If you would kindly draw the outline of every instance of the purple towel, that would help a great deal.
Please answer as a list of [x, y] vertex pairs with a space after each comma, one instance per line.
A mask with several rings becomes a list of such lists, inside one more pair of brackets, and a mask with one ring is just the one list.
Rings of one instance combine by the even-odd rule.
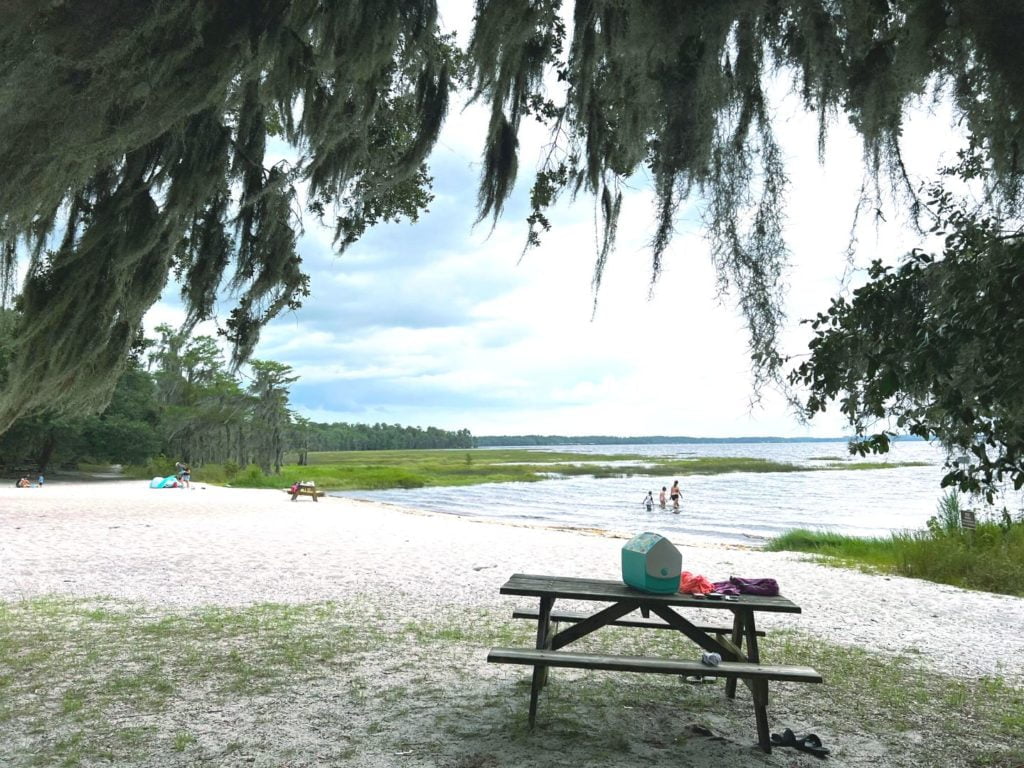
[[739, 595], [740, 591], [732, 582], [727, 580], [728, 581], [716, 582], [713, 584], [714, 588], [714, 592], [727, 595]]
[[729, 583], [741, 594], [768, 596], [776, 596], [780, 593], [777, 581], [771, 578], [742, 578], [733, 576], [729, 578]]

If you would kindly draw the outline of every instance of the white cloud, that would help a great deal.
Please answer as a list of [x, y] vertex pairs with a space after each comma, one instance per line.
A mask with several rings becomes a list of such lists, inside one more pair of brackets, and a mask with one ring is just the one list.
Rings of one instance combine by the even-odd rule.
[[[332, 253], [330, 233], [309, 221], [300, 248], [312, 277], [313, 295], [302, 310], [275, 321], [265, 332], [256, 356], [291, 364], [302, 379], [293, 387], [293, 406], [314, 420], [370, 421], [471, 429], [475, 434], [550, 433], [562, 434], [837, 435], [842, 422], [832, 413], [805, 427], [796, 421], [779, 395], [769, 392], [753, 410], [746, 331], [730, 297], [716, 300], [717, 284], [695, 204], [685, 212], [650, 299], [650, 240], [654, 214], [649, 190], [627, 190], [616, 250], [606, 268], [596, 313], [590, 288], [596, 244], [592, 202], [587, 197], [557, 206], [541, 247], [521, 255], [526, 229], [520, 212], [544, 136], [532, 126], [523, 134], [520, 183], [506, 216], [491, 230], [488, 221], [474, 228], [478, 160], [487, 118], [483, 106], [452, 111], [432, 162], [438, 196], [418, 224], [386, 225], [369, 234], [339, 259]], [[848, 268], [845, 252], [863, 171], [860, 140], [846, 124], [832, 125], [825, 167], [817, 163], [816, 121], [789, 98], [778, 105], [778, 129], [791, 176], [787, 233], [793, 260], [787, 275], [789, 321], [784, 338], [786, 352], [802, 352], [810, 331], [797, 322], [828, 306]], [[930, 177], [951, 134], [948, 112], [916, 118], [906, 127], [907, 164], [924, 178]], [[892, 262], [916, 242], [891, 211], [877, 230], [862, 221], [852, 283], [863, 280], [863, 266], [876, 255]], [[177, 310], [162, 304], [148, 318], [171, 319]], [[444, 15], [459, 15], [458, 6], [445, 5]]]

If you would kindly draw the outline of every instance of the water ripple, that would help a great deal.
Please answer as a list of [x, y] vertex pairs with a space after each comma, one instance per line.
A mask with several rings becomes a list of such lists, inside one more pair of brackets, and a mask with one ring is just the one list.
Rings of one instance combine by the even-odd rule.
[[831, 443], [753, 443], [747, 444], [612, 446], [553, 446], [546, 450], [570, 450], [582, 453], [625, 453], [655, 456], [741, 456], [789, 462], [808, 467], [808, 471], [769, 473], [733, 473], [679, 477], [683, 491], [681, 514], [657, 507], [648, 513], [641, 502], [649, 489], [657, 493], [677, 478], [666, 476], [637, 476], [626, 478], [571, 477], [528, 483], [483, 484], [474, 486], [346, 492], [339, 495], [464, 516], [626, 532], [655, 530], [670, 537], [675, 534], [752, 543], [798, 527], [833, 531], [856, 536], [884, 535], [891, 531], [923, 528], [943, 493], [938, 484], [943, 474], [941, 450], [923, 442], [897, 443], [883, 462], [927, 461], [929, 466], [855, 470], [812, 469], [837, 460], [849, 461], [845, 442]]

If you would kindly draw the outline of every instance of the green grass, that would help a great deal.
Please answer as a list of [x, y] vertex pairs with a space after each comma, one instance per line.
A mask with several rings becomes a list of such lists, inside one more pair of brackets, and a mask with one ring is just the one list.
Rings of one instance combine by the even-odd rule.
[[557, 477], [589, 476], [598, 477], [628, 477], [639, 476], [682, 477], [688, 475], [733, 472], [764, 472], [801, 471], [796, 465], [744, 457], [726, 458], [674, 459], [654, 458], [637, 455], [602, 455], [532, 451], [520, 449], [488, 450], [416, 450], [335, 452], [311, 453], [307, 466], [285, 465], [280, 476], [265, 476], [253, 467], [238, 474], [231, 482], [235, 486], [277, 488], [298, 479], [316, 482], [319, 487], [338, 490], [372, 490], [512, 482], [534, 482]]
[[[582, 750], [588, 765], [611, 768], [653, 749], [652, 765], [685, 764], [687, 743], [709, 730], [724, 737], [725, 765], [748, 752], [753, 730], [748, 693], [741, 687], [734, 703], [722, 696], [721, 685], [688, 687], [672, 676], [555, 670], [543, 695], [536, 730], [526, 727], [530, 670], [485, 664], [484, 653], [492, 645], [532, 646], [534, 625], [509, 619], [507, 610], [441, 608], [430, 619], [410, 618], [392, 625], [388, 607], [369, 601], [202, 609], [172, 613], [114, 600], [41, 599], [0, 604], [0, 763], [6, 767], [107, 765], [154, 766], [246, 764], [342, 765], [383, 755], [398, 763], [407, 757], [439, 765], [486, 768], [535, 762], [540, 745], [558, 744], [559, 750]], [[857, 753], [866, 740], [906, 758], [905, 765], [1014, 766], [1024, 760], [1024, 691], [1004, 678], [959, 679], [925, 669], [914, 656], [874, 653], [788, 630], [770, 632], [761, 645], [763, 658], [773, 663], [810, 664], [823, 674], [826, 684], [773, 686], [770, 713], [774, 729], [813, 723], [842, 761]], [[694, 657], [699, 651], [679, 634], [610, 628], [580, 641], [581, 651]]]
[[[828, 687], [841, 692], [843, 711], [851, 722], [866, 723], [882, 719], [897, 732], [923, 733], [934, 726], [933, 719], [938, 720], [938, 726], [973, 742], [971, 734], [984, 731], [992, 741], [976, 742], [972, 765], [1014, 765], [1024, 757], [1024, 689], [1010, 685], [1003, 677], [955, 678], [926, 670], [912, 655], [877, 654], [860, 648], [835, 645], [803, 633], [783, 631], [768, 634], [762, 645], [765, 658], [784, 658], [787, 664], [809, 665], [821, 672]], [[936, 742], [936, 754], [941, 754], [941, 746]]]
[[[190, 723], [190, 710], [215, 711], [239, 701], [252, 701], [306, 681], [338, 664], [379, 647], [386, 637], [377, 627], [362, 624], [357, 603], [344, 608], [331, 604], [304, 606], [265, 604], [243, 609], [211, 607], [184, 614], [153, 617], [141, 606], [109, 600], [44, 599], [0, 604], [0, 764], [78, 766], [98, 762], [144, 764], [152, 752], [190, 753], [200, 737], [180, 726]], [[4, 751], [5, 741], [13, 751], [16, 736], [29, 735], [36, 745], [30, 757]], [[166, 717], [164, 728], [152, 725]]]
[[[607, 455], [513, 449], [471, 449], [467, 450], [401, 450], [330, 452], [309, 453], [309, 465], [286, 464], [279, 475], [266, 475], [254, 466], [243, 468], [232, 465], [205, 465], [193, 472], [193, 481], [216, 484], [227, 483], [237, 487], [281, 488], [297, 480], [313, 481], [322, 488], [334, 490], [375, 490], [513, 482], [533, 482], [559, 477], [654, 477], [653, 483], [667, 484], [666, 478], [738, 472], [776, 472], [846, 470], [889, 468], [906, 464], [845, 463], [809, 468], [788, 463], [745, 457], [667, 458], [633, 454]], [[172, 464], [166, 461], [126, 469], [126, 475], [143, 478], [166, 475], [171, 472]]]
[[862, 461], [858, 462], [853, 462], [831, 463], [818, 469], [838, 470], [845, 471], [876, 470], [889, 469], [895, 467], [907, 467], [930, 466], [929, 462], [914, 461], [890, 463], [891, 462], [873, 462]]
[[790, 531], [768, 542], [765, 548], [774, 551], [793, 551], [811, 553], [837, 565], [887, 572], [961, 587], [1024, 597], [1024, 521], [1015, 521], [1006, 516], [1000, 520], [979, 520], [975, 530], [962, 530], [959, 525], [959, 503], [955, 496], [947, 496], [940, 505], [939, 514], [930, 521], [927, 530], [893, 534], [888, 537], [864, 538], [845, 536], [829, 532], [798, 529]]

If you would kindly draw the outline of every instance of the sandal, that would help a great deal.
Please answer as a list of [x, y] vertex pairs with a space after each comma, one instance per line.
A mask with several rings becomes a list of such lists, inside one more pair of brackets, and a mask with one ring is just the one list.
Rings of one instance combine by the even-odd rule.
[[782, 737], [777, 734], [771, 734], [771, 742], [773, 746], [786, 747], [798, 747], [798, 742], [792, 730], [787, 728], [783, 732]]
[[796, 741], [794, 745], [796, 749], [809, 753], [821, 758], [825, 758], [831, 751], [822, 745], [821, 739], [815, 734], [812, 733]]

